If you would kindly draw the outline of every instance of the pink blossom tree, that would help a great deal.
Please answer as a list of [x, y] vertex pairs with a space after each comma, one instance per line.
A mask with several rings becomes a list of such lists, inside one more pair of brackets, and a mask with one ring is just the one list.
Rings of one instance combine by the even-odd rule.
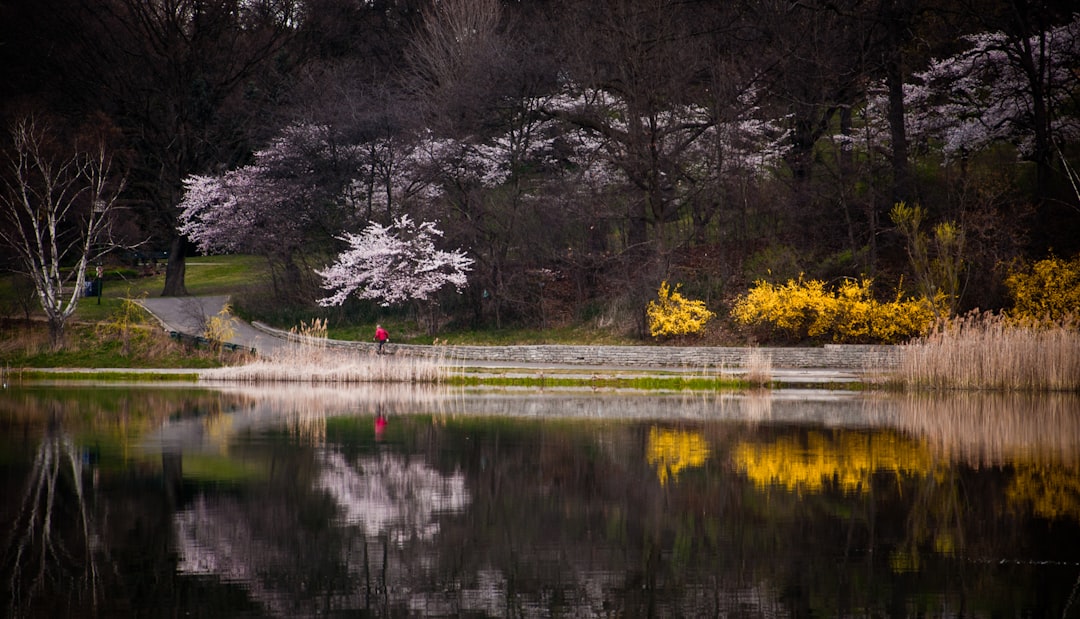
[[195, 175], [184, 180], [185, 192], [181, 202], [178, 229], [204, 253], [249, 252], [268, 258], [276, 283], [301, 296], [308, 288], [304, 280], [305, 270], [300, 268], [309, 250], [325, 247], [325, 241], [354, 224], [356, 216], [348, 196], [362, 158], [359, 145], [345, 141], [330, 127], [323, 125], [297, 124], [288, 127], [264, 149], [254, 153], [254, 163], [216, 176]]
[[[915, 74], [906, 89], [906, 99], [912, 111], [908, 119], [913, 135], [940, 140], [942, 150], [950, 158], [985, 148], [995, 140], [1015, 143], [1023, 157], [1037, 159], [1055, 137], [1066, 142], [1080, 138], [1080, 119], [1069, 112], [1076, 96], [1075, 68], [1080, 56], [1080, 20], [1079, 16], [1070, 23], [1019, 41], [1000, 32], [976, 34], [965, 38], [968, 48], [960, 53], [932, 62], [926, 70]], [[1041, 57], [1031, 60], [1031, 50], [1039, 50]]]

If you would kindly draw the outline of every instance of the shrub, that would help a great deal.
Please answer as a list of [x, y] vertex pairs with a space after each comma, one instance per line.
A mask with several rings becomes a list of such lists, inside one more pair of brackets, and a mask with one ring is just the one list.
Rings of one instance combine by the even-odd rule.
[[883, 303], [876, 300], [871, 292], [872, 279], [846, 280], [833, 290], [819, 280], [805, 280], [800, 277], [785, 284], [771, 284], [760, 280], [745, 296], [737, 298], [731, 316], [738, 322], [745, 325], [766, 325], [796, 339], [828, 338], [835, 342], [854, 343], [895, 343], [925, 333], [934, 322], [934, 313], [930, 303], [924, 299], [905, 299], [899, 289], [893, 300]]
[[909, 258], [916, 275], [916, 281], [924, 297], [932, 301], [931, 308], [938, 318], [947, 318], [955, 314], [959, 305], [963, 279], [962, 274], [966, 266], [963, 258], [965, 247], [965, 234], [958, 224], [950, 221], [940, 223], [933, 227], [932, 234], [927, 234], [921, 227], [927, 212], [920, 206], [909, 206], [902, 202], [897, 202], [890, 212], [890, 217], [906, 241]]
[[678, 292], [680, 285], [676, 285], [675, 289], [671, 290], [665, 280], [660, 286], [657, 299], [648, 303], [646, 313], [650, 336], [655, 337], [665, 337], [695, 334], [701, 334], [706, 324], [715, 314], [707, 309], [703, 301], [688, 299]]
[[98, 334], [104, 339], [118, 339], [121, 345], [121, 356], [131, 356], [133, 349], [142, 350], [143, 346], [151, 340], [151, 332], [147, 329], [146, 312], [137, 299], [129, 298], [123, 298], [117, 308], [109, 315], [107, 319], [97, 325]]
[[1040, 320], [1059, 321], [1069, 316], [1080, 317], [1080, 253], [1069, 261], [1052, 256], [1028, 266], [1022, 264], [1010, 270], [1006, 278], [1005, 283], [1013, 300], [1012, 317], [1024, 320]]
[[231, 308], [230, 304], [225, 304], [216, 316], [207, 317], [204, 327], [203, 336], [211, 342], [211, 346], [220, 351], [221, 346], [234, 337], [236, 320], [231, 314]]

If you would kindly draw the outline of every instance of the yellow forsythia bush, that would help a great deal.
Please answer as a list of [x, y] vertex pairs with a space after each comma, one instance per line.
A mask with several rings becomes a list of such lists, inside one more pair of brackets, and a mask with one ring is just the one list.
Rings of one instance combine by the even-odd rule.
[[801, 278], [782, 284], [771, 284], [760, 280], [746, 295], [737, 299], [731, 314], [737, 322], [747, 325], [768, 325], [796, 339], [813, 339], [828, 338], [835, 342], [850, 343], [897, 343], [925, 333], [935, 321], [931, 303], [924, 299], [905, 299], [899, 291], [893, 300], [883, 303], [876, 300], [871, 291], [872, 279], [846, 280], [834, 289], [817, 280], [805, 280]]
[[1041, 320], [1060, 320], [1069, 316], [1080, 317], [1080, 254], [1068, 261], [1053, 256], [1036, 262], [1031, 265], [1012, 269], [1006, 277], [1005, 282], [1013, 301], [1012, 314], [1014, 318]]
[[648, 303], [646, 313], [650, 335], [655, 337], [697, 334], [703, 332], [706, 323], [716, 315], [707, 309], [703, 301], [688, 299], [678, 292], [679, 284], [672, 291], [665, 280], [658, 289], [658, 298]]

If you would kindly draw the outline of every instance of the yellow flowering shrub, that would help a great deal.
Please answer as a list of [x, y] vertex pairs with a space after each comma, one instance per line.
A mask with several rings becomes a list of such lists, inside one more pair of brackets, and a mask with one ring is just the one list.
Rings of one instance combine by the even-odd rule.
[[1016, 318], [1038, 320], [1061, 320], [1069, 316], [1080, 317], [1080, 254], [1068, 261], [1053, 256], [1036, 262], [1029, 266], [1022, 265], [1011, 270], [1004, 281], [1013, 300], [1012, 316]]
[[820, 280], [805, 280], [801, 278], [783, 284], [771, 284], [760, 280], [746, 295], [738, 297], [732, 311], [732, 317], [743, 325], [766, 325], [796, 339], [810, 339], [828, 338], [835, 342], [852, 343], [896, 343], [922, 334], [927, 331], [934, 321], [934, 313], [930, 302], [923, 299], [905, 299], [899, 290], [893, 300], [884, 303], [876, 300], [871, 291], [872, 279], [846, 280], [833, 289]]
[[703, 301], [688, 299], [678, 292], [679, 284], [671, 290], [665, 280], [658, 290], [658, 298], [648, 303], [646, 313], [650, 335], [654, 337], [665, 337], [682, 335], [699, 334], [703, 331], [706, 323], [716, 315], [707, 309]]

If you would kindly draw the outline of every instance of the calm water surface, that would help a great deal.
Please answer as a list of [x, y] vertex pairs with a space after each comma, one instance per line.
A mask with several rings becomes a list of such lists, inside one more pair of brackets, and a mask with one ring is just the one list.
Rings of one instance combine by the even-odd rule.
[[741, 395], [550, 391], [480, 392], [380, 387], [349, 389], [204, 389], [157, 386], [52, 386], [9, 387], [0, 394], [0, 591], [5, 615], [19, 617], [158, 616], [781, 617], [1080, 617], [1080, 401], [1077, 396], [892, 396], [793, 390]]

